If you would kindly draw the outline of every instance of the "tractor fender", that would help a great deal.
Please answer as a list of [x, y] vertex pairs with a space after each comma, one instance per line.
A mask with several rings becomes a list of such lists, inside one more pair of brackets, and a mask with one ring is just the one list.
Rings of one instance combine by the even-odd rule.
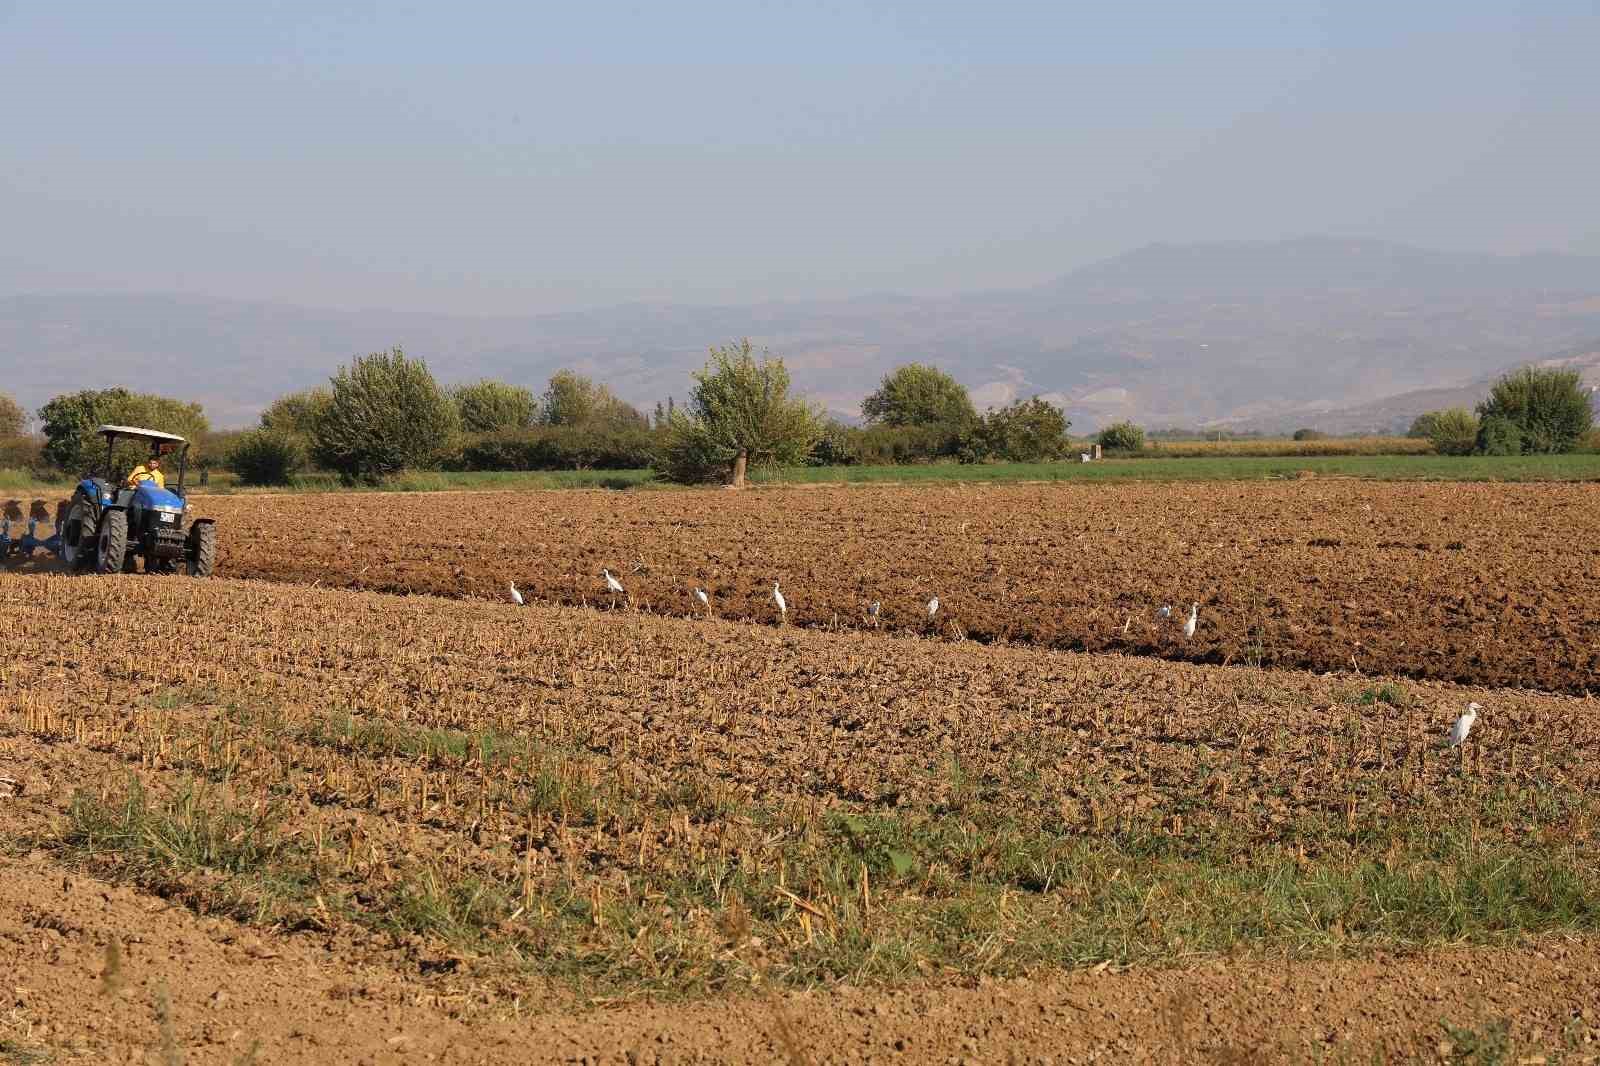
[[189, 524], [190, 529], [203, 525], [210, 525], [214, 526], [217, 521], [213, 518], [194, 518]]

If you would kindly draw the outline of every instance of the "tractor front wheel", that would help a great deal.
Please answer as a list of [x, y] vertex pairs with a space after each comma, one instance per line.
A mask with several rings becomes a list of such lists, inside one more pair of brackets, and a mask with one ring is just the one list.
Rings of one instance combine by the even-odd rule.
[[108, 510], [102, 515], [99, 531], [96, 562], [96, 571], [101, 574], [113, 574], [122, 571], [127, 551], [128, 531], [126, 511]]
[[209, 577], [214, 569], [216, 554], [216, 527], [211, 521], [196, 522], [190, 533], [186, 564], [187, 574], [196, 577]]

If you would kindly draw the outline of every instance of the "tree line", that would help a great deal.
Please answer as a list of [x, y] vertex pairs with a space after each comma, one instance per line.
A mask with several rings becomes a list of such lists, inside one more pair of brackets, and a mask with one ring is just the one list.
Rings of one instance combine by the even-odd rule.
[[1430, 440], [1440, 455], [1491, 455], [1550, 454], [1571, 452], [1587, 444], [1595, 423], [1593, 394], [1583, 386], [1580, 370], [1528, 366], [1507, 373], [1495, 382], [1487, 398], [1472, 411], [1460, 407], [1426, 412], [1416, 418], [1407, 435]]
[[[682, 405], [671, 397], [648, 416], [599, 383], [568, 369], [553, 374], [542, 393], [497, 379], [441, 386], [424, 362], [397, 349], [353, 358], [321, 386], [281, 396], [264, 410], [256, 428], [213, 435], [201, 405], [123, 388], [84, 390], [55, 397], [38, 410], [42, 447], [23, 437], [30, 419], [14, 401], [0, 394], [0, 468], [39, 465], [78, 474], [98, 459], [94, 427], [109, 422], [176, 432], [192, 441], [191, 463], [232, 469], [246, 484], [283, 485], [311, 467], [333, 472], [349, 483], [377, 484], [406, 470], [656, 469], [662, 476], [685, 483], [738, 480], [748, 466], [771, 466], [1058, 460], [1073, 450], [1063, 409], [1037, 396], [979, 413], [965, 387], [937, 367], [913, 362], [894, 369], [861, 404], [862, 425], [846, 425], [792, 392], [784, 361], [744, 340], [711, 350]], [[1410, 435], [1428, 438], [1440, 454], [1514, 454], [1570, 451], [1589, 444], [1595, 420], [1590, 397], [1575, 370], [1526, 367], [1501, 377], [1475, 413], [1460, 408], [1425, 413], [1412, 426]], [[1097, 441], [1113, 453], [1137, 453], [1146, 443], [1142, 428], [1124, 421], [1101, 429]]]
[[[685, 483], [737, 480], [748, 466], [1058, 459], [1069, 453], [1068, 421], [1060, 408], [1037, 397], [978, 413], [965, 387], [937, 368], [914, 363], [894, 369], [862, 404], [863, 426], [846, 425], [793, 391], [784, 361], [744, 340], [711, 349], [683, 404], [671, 397], [649, 416], [619, 398], [609, 388], [569, 369], [553, 374], [542, 393], [496, 379], [446, 386], [436, 380], [425, 362], [397, 349], [356, 357], [332, 374], [326, 385], [282, 395], [264, 410], [257, 426], [242, 432], [213, 434], [199, 405], [120, 388], [80, 391], [55, 397], [37, 412], [44, 442], [40, 459], [59, 470], [77, 473], [95, 462], [93, 427], [105, 423], [125, 423], [182, 434], [192, 442], [192, 464], [230, 468], [247, 484], [282, 485], [312, 467], [336, 473], [348, 483], [377, 484], [405, 470], [510, 470], [654, 468], [665, 477]], [[25, 412], [0, 396], [0, 438], [21, 434], [28, 422]]]

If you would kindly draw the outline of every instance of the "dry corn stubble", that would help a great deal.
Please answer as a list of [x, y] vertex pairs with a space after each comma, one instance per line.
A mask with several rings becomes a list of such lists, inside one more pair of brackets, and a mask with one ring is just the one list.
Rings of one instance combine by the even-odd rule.
[[[734, 982], [921, 978], [1247, 949], [1313, 953], [1594, 925], [1597, 885], [1581, 860], [1595, 829], [1597, 719], [1593, 701], [1034, 651], [891, 637], [768, 630], [728, 624], [332, 592], [217, 581], [30, 578], [0, 584], [0, 605], [11, 618], [76, 620], [60, 642], [0, 675], [7, 727], [95, 768], [50, 845], [108, 875], [137, 881], [193, 906], [271, 925], [376, 937], [437, 975], [534, 972], [607, 995], [706, 990]], [[1438, 735], [1469, 694], [1493, 707], [1464, 753], [1442, 751]], [[150, 617], [163, 618], [165, 656], [145, 652]]]

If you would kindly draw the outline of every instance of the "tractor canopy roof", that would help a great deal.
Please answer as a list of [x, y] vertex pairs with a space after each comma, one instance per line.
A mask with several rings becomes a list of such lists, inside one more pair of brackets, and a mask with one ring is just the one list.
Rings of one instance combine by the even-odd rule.
[[113, 425], [100, 425], [94, 432], [107, 437], [127, 437], [161, 443], [184, 444], [188, 443], [184, 437], [164, 432], [136, 427]]

